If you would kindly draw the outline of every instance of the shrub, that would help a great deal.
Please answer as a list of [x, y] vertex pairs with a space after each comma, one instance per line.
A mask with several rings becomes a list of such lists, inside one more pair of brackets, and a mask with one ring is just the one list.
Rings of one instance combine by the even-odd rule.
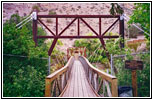
[[38, 5], [34, 5], [32, 8], [32, 11], [37, 10], [35, 11], [40, 12], [40, 9]]
[[55, 12], [51, 10], [50, 9], [48, 14], [51, 15], [56, 15], [56, 12]]
[[[27, 58], [15, 57], [5, 56], [4, 54], [3, 59], [3, 93], [4, 97], [33, 97], [37, 96], [36, 97], [44, 96], [44, 92], [45, 86], [44, 88], [45, 82], [45, 77], [47, 74], [47, 60], [42, 60], [38, 58], [42, 57], [47, 57], [47, 53], [48, 49], [47, 46], [42, 45], [43, 42], [44, 44], [44, 40], [40, 40], [38, 43], [39, 47], [35, 47], [35, 45], [32, 39], [32, 31], [31, 24], [33, 23], [28, 23], [20, 29], [19, 30], [15, 28], [17, 18], [19, 22], [24, 18], [19, 17], [21, 16], [16, 15], [12, 15], [11, 20], [8, 20], [3, 26], [3, 53], [6, 54], [21, 55], [29, 57]], [[43, 35], [45, 34], [43, 30], [40, 28], [38, 28], [38, 33], [39, 35]]]

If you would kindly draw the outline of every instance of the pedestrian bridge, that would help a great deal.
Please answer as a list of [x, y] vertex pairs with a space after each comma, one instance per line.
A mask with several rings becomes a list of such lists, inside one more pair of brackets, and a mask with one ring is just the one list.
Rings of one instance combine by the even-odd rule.
[[51, 74], [46, 77], [45, 94], [46, 97], [116, 97], [118, 96], [117, 79], [116, 77], [106, 73], [96, 68], [83, 56], [79, 56], [77, 57], [71, 56], [68, 61], [66, 65], [60, 69]]

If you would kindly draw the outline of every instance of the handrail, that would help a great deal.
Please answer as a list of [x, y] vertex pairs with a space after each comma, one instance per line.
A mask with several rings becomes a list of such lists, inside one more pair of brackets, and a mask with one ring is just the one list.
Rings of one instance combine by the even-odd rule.
[[[83, 65], [84, 68], [86, 72], [87, 77], [89, 81], [93, 87], [97, 92], [99, 95], [103, 95], [104, 97], [104, 93], [102, 94], [99, 93], [102, 86], [102, 82], [103, 84], [103, 93], [105, 90], [105, 86], [107, 87], [107, 91], [108, 95], [108, 96], [117, 97], [118, 95], [117, 80], [117, 78], [116, 77], [106, 73], [94, 67], [85, 57], [81, 56], [79, 56], [79, 59]], [[109, 87], [108, 81], [111, 85], [111, 93], [110, 95], [110, 90], [108, 90], [109, 89], [108, 85]], [[101, 79], [101, 81], [99, 84], [99, 80]]]
[[[45, 84], [45, 97], [49, 97], [52, 96], [51, 93], [54, 92], [53, 95], [53, 96], [57, 96], [56, 93], [57, 92], [56, 89], [57, 87], [59, 91], [58, 93], [60, 93], [57, 95], [61, 95], [60, 94], [65, 87], [67, 83], [68, 77], [69, 79], [69, 74], [71, 67], [73, 63], [74, 58], [72, 55], [69, 60], [65, 66], [51, 74], [46, 77]], [[54, 82], [52, 85], [52, 89], [51, 87], [51, 83]]]

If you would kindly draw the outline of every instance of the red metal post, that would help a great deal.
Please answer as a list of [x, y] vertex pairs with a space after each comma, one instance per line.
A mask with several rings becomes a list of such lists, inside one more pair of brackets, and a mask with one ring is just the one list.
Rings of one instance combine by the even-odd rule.
[[78, 37], [80, 34], [80, 22], [78, 17]]
[[51, 46], [48, 52], [49, 57], [50, 56], [55, 46], [58, 39], [59, 38], [55, 38], [53, 41]]
[[58, 18], [56, 18], [56, 35], [58, 35]]
[[101, 37], [101, 18], [99, 18], [99, 34]]
[[119, 33], [123, 40], [120, 42], [120, 47], [123, 48], [124, 48], [124, 18], [121, 16], [119, 23]]
[[[33, 19], [33, 24], [32, 22], [33, 26], [32, 24], [33, 32], [33, 39], [35, 43], [35, 47], [36, 46], [38, 45], [37, 40], [37, 19]], [[37, 11], [33, 11], [36, 12], [36, 17], [37, 15]]]
[[103, 38], [100, 38], [100, 41], [105, 51], [106, 47], [105, 49], [105, 44]]
[[109, 53], [106, 48], [105, 46], [105, 42], [104, 42], [103, 38], [100, 38], [101, 43], [106, 53], [106, 55], [108, 58], [110, 62], [110, 57]]

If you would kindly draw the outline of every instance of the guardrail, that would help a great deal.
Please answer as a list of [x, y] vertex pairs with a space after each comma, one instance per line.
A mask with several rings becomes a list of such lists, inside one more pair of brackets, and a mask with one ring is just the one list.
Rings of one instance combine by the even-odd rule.
[[[86, 75], [90, 84], [91, 84], [94, 90], [101, 96], [116, 97], [118, 97], [118, 90], [117, 83], [117, 79], [116, 77], [106, 73], [96, 68], [92, 65], [90, 63], [85, 57], [79, 56], [79, 59], [83, 65], [86, 72]], [[105, 89], [106, 86], [106, 91]], [[107, 94], [106, 92], [107, 89]], [[111, 85], [111, 89], [110, 87]]]
[[60, 69], [51, 74], [46, 77], [45, 84], [45, 97], [55, 97], [59, 96], [65, 87], [69, 78], [70, 71], [73, 64], [74, 57], [71, 57], [66, 65]]

